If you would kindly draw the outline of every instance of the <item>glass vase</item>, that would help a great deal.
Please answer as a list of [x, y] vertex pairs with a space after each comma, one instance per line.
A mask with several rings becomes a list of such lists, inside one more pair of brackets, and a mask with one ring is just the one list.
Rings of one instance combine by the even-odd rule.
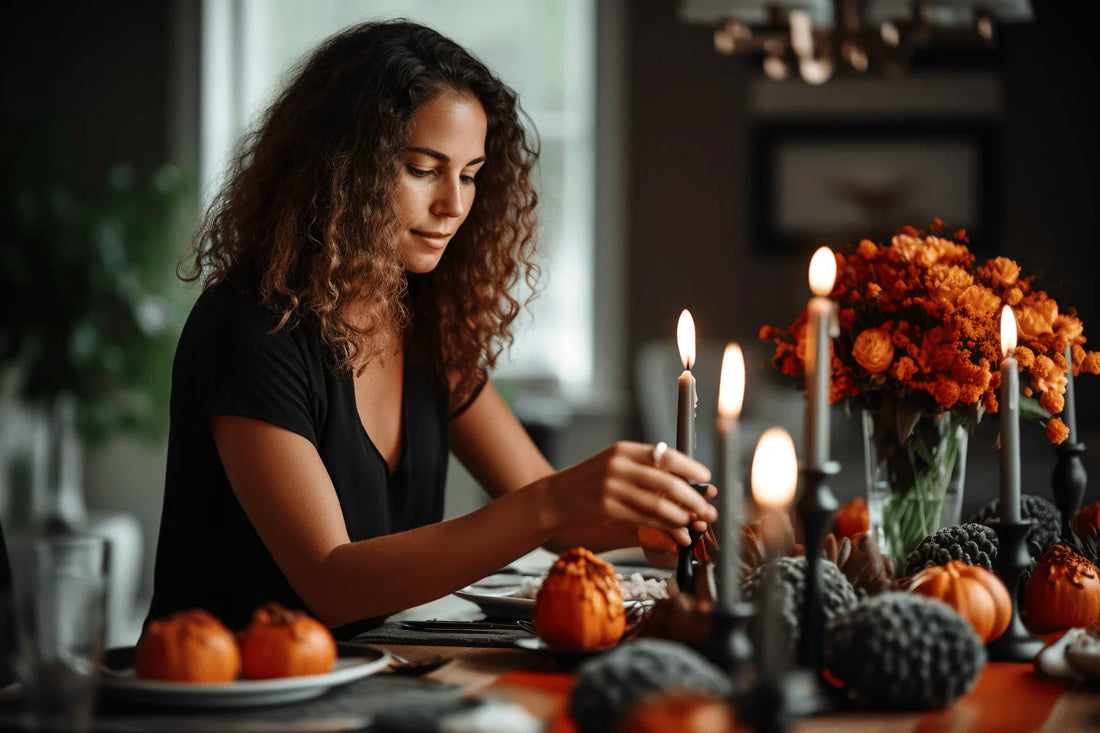
[[900, 438], [896, 411], [886, 408], [876, 411], [864, 410], [863, 415], [866, 493], [870, 522], [870, 531], [877, 537], [881, 553], [902, 559], [926, 537], [940, 528], [959, 524], [963, 497], [969, 432], [961, 417], [952, 412], [921, 415], [904, 441]]

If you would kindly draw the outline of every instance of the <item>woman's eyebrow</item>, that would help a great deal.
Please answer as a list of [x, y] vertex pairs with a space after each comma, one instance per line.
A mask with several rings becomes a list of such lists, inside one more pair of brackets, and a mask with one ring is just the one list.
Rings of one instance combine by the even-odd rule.
[[[443, 153], [430, 148], [422, 147], [407, 147], [405, 151], [409, 152], [422, 154], [436, 159], [447, 164], [451, 162], [450, 157]], [[467, 162], [466, 166], [474, 165], [485, 162], [486, 158], [484, 155]]]

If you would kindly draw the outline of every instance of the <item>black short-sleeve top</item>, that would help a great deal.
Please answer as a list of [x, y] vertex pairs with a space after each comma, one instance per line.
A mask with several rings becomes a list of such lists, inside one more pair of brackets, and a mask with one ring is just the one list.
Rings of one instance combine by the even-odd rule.
[[[280, 571], [236, 499], [218, 455], [209, 424], [213, 416], [241, 416], [265, 421], [302, 435], [316, 447], [335, 488], [351, 541], [358, 541], [423, 526], [442, 519], [449, 444], [448, 393], [438, 380], [428, 379], [406, 365], [403, 401], [403, 452], [394, 474], [369, 438], [358, 415], [351, 373], [333, 370], [329, 348], [323, 343], [318, 326], [303, 320], [275, 331], [280, 318], [247, 289], [228, 279], [199, 297], [182, 331], [173, 365], [170, 427], [164, 500], [156, 558], [154, 592], [148, 619], [157, 618], [175, 610], [202, 606], [220, 618], [232, 629], [243, 629], [257, 605], [270, 601], [310, 611]], [[380, 621], [369, 619], [334, 631], [347, 637]]]

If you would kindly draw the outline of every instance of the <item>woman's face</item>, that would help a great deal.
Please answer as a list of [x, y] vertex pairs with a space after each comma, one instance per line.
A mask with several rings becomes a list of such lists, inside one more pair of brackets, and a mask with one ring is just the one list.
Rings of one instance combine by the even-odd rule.
[[417, 109], [414, 115], [398, 178], [395, 200], [398, 211], [397, 249], [406, 270], [416, 273], [427, 273], [435, 268], [448, 244], [469, 213], [476, 193], [475, 176], [485, 161], [486, 115], [480, 102], [470, 94], [448, 89]]

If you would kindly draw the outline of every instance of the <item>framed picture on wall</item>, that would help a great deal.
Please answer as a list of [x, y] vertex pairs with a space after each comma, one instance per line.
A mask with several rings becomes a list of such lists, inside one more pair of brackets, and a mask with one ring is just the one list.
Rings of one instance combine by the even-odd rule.
[[885, 242], [899, 226], [909, 224], [921, 228], [938, 216], [953, 230], [966, 229], [976, 252], [995, 250], [999, 194], [995, 151], [996, 129], [991, 123], [849, 124], [760, 124], [753, 132], [752, 226], [755, 245], [762, 253], [780, 255], [809, 253], [822, 244], [838, 246], [864, 238]]

